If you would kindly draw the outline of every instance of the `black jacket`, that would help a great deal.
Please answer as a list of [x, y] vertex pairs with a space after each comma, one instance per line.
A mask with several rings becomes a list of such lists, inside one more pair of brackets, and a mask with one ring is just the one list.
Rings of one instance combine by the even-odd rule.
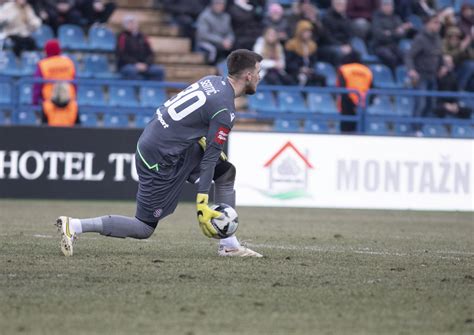
[[372, 30], [373, 46], [376, 47], [392, 45], [396, 45], [403, 36], [403, 34], [399, 34], [395, 31], [402, 23], [401, 19], [395, 14], [388, 16], [383, 13], [383, 12], [379, 11], [374, 14], [372, 22]]
[[418, 33], [411, 45], [411, 48], [407, 56], [406, 62], [408, 70], [414, 69], [419, 73], [422, 78], [436, 78], [437, 72], [442, 63], [442, 51], [441, 40], [438, 34], [431, 34], [424, 30], [422, 32]]
[[134, 64], [140, 62], [145, 63], [149, 65], [153, 64], [154, 60], [153, 52], [148, 42], [146, 37], [142, 33], [138, 33], [135, 37], [129, 31], [124, 31], [119, 34], [117, 41], [117, 48], [116, 52], [117, 56], [117, 64], [119, 69], [125, 65], [130, 64]]
[[344, 16], [338, 13], [334, 9], [330, 9], [323, 18], [322, 22], [325, 29], [327, 33], [327, 42], [332, 45], [337, 45], [350, 44], [352, 36], [351, 25], [351, 20]]

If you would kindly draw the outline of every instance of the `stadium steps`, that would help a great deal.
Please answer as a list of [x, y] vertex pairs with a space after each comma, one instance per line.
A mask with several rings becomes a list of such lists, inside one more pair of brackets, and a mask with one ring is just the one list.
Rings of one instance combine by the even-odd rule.
[[132, 15], [136, 17], [141, 26], [145, 24], [151, 23], [155, 24], [162, 23], [166, 23], [170, 22], [170, 18], [168, 14], [164, 13], [163, 11], [157, 10], [151, 8], [137, 9], [133, 9], [117, 8], [109, 20], [108, 23], [113, 26], [122, 26], [123, 18], [128, 15]]
[[152, 50], [156, 53], [175, 53], [186, 54], [191, 52], [191, 41], [189, 38], [181, 37], [175, 37], [153, 36], [149, 36], [149, 41], [151, 45]]
[[153, 8], [154, 2], [154, 0], [117, 0], [115, 1], [118, 7], [126, 8], [130, 9], [131, 8]]
[[178, 37], [179, 35], [179, 27], [175, 25], [163, 24], [150, 23], [146, 23], [141, 25], [141, 29], [146, 35], [151, 36], [159, 36]]
[[155, 53], [155, 62], [162, 64], [193, 64], [198, 65], [205, 64], [204, 54], [195, 52], [193, 53], [184, 53], [186, 54], [178, 53]]
[[204, 76], [216, 74], [218, 72], [214, 66], [202, 65], [191, 65], [181, 64], [179, 65], [165, 65], [166, 75], [166, 79], [175, 81], [184, 82], [192, 82], [197, 80]]

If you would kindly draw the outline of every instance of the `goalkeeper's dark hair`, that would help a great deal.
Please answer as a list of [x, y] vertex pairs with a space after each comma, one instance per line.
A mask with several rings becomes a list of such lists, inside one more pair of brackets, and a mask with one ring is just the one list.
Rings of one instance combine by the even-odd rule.
[[261, 62], [263, 58], [259, 54], [247, 49], [237, 49], [230, 53], [230, 54], [227, 58], [228, 76], [238, 76], [246, 70], [255, 69], [256, 63]]

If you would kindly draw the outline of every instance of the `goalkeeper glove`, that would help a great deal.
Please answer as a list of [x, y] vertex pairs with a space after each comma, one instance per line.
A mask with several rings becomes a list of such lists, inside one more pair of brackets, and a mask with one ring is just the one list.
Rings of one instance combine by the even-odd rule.
[[[201, 147], [203, 150], [204, 152], [206, 149], [206, 138], [202, 136], [198, 142]], [[220, 159], [223, 161], [227, 161], [228, 159], [226, 154], [222, 151], [220, 155]]]
[[200, 227], [205, 236], [214, 238], [218, 238], [218, 234], [215, 228], [211, 225], [211, 219], [219, 217], [223, 214], [208, 207], [208, 194], [198, 193], [196, 201], [197, 207], [197, 215]]

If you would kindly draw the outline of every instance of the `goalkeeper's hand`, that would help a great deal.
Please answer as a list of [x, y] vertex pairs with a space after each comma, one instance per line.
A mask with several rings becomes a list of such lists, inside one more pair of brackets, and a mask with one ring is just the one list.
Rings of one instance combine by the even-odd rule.
[[210, 238], [218, 238], [218, 234], [216, 230], [212, 225], [210, 221], [214, 218], [220, 217], [223, 214], [208, 207], [208, 194], [198, 193], [196, 201], [197, 209], [197, 216], [201, 230], [202, 230], [203, 234]]
[[[206, 149], [206, 138], [202, 136], [198, 142], [201, 147], [203, 150], [204, 152]], [[222, 151], [220, 155], [220, 159], [223, 161], [227, 161], [228, 159], [226, 154]]]

